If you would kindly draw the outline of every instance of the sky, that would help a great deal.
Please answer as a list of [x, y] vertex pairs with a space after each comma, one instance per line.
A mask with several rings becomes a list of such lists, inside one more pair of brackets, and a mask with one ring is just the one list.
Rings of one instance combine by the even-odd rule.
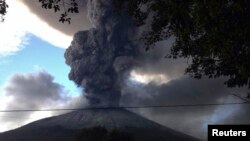
[[[5, 99], [11, 99], [6, 90], [8, 86], [13, 85], [12, 81], [19, 76], [23, 76], [27, 81], [33, 79], [38, 78], [43, 75], [51, 77], [51, 83], [60, 85], [57, 90], [61, 90], [60, 95], [75, 97], [81, 93], [81, 89], [76, 87], [75, 83], [68, 79], [68, 75], [70, 68], [65, 63], [64, 54], [65, 50], [70, 44], [73, 35], [68, 35], [54, 28], [37, 16], [31, 12], [29, 8], [23, 3], [25, 1], [15, 0], [8, 0], [7, 2], [9, 6], [8, 13], [5, 18], [4, 22], [0, 23], [0, 31], [1, 29], [0, 38], [1, 39], [0, 46], [0, 100], [1, 110], [5, 110], [10, 104], [12, 102]], [[27, 122], [26, 118], [24, 118], [22, 123], [18, 124], [13, 123], [9, 124], [5, 121], [6, 124], [0, 126], [0, 131], [3, 131], [15, 128]], [[45, 114], [38, 114], [37, 116], [33, 114], [28, 117], [29, 121], [48, 116]], [[22, 107], [16, 107], [16, 109], [22, 109]], [[0, 113], [0, 119], [4, 114]], [[17, 97], [18, 93], [13, 96]], [[0, 120], [1, 124], [4, 120]], [[35, 92], [35, 93], [39, 94], [39, 92]]]
[[[232, 94], [244, 96], [250, 91], [246, 88], [237, 88], [231, 89], [226, 87], [223, 83], [227, 78], [212, 79], [205, 78], [198, 80], [191, 78], [183, 73], [188, 64], [188, 60], [182, 59], [171, 60], [163, 58], [170, 47], [175, 42], [173, 38], [157, 43], [155, 48], [149, 52], [145, 52], [140, 43], [131, 43], [127, 37], [135, 38], [136, 34], [146, 29], [143, 27], [135, 30], [126, 20], [114, 16], [109, 10], [109, 1], [99, 0], [88, 1], [88, 5], [84, 0], [78, 15], [72, 15], [72, 25], [64, 24], [58, 22], [58, 14], [41, 8], [39, 4], [29, 0], [7, 0], [10, 7], [3, 23], [0, 23], [0, 101], [0, 110], [66, 108], [74, 108], [86, 106], [93, 99], [99, 99], [105, 101], [119, 100], [119, 105], [128, 106], [191, 104], [241, 102], [243, 101]], [[243, 124], [250, 123], [249, 118], [249, 106], [240, 105], [234, 106], [228, 106], [173, 108], [149, 109], [132, 110], [135, 112], [147, 118], [174, 129], [202, 139], [206, 138], [206, 130], [207, 124], [221, 124], [226, 123]], [[20, 126], [35, 120], [50, 116], [56, 115], [62, 113], [46, 112], [32, 112], [28, 113], [0, 113], [0, 132], [9, 130]], [[119, 90], [118, 97], [115, 92], [107, 95], [111, 97], [102, 97], [96, 87], [90, 86], [99, 86], [100, 84], [104, 86], [97, 87], [104, 93], [109, 90], [112, 91], [118, 86]], [[128, 51], [117, 57], [112, 53], [121, 49]], [[111, 76], [101, 72], [108, 70], [113, 70]], [[137, 53], [137, 57], [130, 53], [130, 49]], [[107, 57], [99, 52], [111, 53]], [[99, 2], [104, 2], [103, 7], [99, 7]], [[78, 83], [82, 87], [77, 88], [74, 82]], [[88, 91], [97, 92], [96, 94], [88, 94]], [[92, 46], [96, 46], [98, 50], [93, 50]], [[82, 94], [91, 97], [86, 99]], [[138, 47], [138, 50], [133, 50], [133, 47]], [[90, 78], [88, 72], [92, 73]], [[98, 59], [103, 61], [101, 64]], [[76, 32], [80, 30], [85, 32]], [[116, 79], [112, 76], [118, 76]]]

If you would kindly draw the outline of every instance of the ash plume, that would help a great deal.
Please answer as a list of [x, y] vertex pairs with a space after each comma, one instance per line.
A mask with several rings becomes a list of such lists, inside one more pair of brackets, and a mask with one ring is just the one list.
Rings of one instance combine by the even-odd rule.
[[121, 86], [124, 81], [123, 80], [133, 66], [135, 56], [138, 52], [131, 41], [130, 41], [134, 31], [131, 21], [127, 16], [120, 14], [114, 12], [112, 0], [89, 0], [87, 6], [89, 19], [94, 27], [86, 31], [80, 31], [76, 33], [70, 46], [65, 53], [66, 62], [71, 68], [69, 75], [70, 80], [73, 80], [78, 86], [82, 86], [84, 89], [86, 98], [88, 99], [90, 104], [97, 106], [118, 106], [121, 95]]

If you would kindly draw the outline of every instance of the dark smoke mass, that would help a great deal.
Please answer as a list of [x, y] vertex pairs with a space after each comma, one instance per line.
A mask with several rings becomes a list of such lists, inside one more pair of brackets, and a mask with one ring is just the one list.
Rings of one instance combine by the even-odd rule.
[[87, 5], [88, 9], [88, 15], [90, 20], [94, 27], [87, 31], [81, 31], [76, 33], [70, 46], [65, 53], [66, 62], [71, 68], [69, 76], [70, 80], [73, 80], [78, 86], [82, 86], [84, 89], [86, 98], [89, 100], [89, 103], [95, 106], [118, 106], [121, 94], [121, 88], [120, 88], [124, 78], [128, 73], [132, 66], [133, 60], [137, 51], [133, 45], [130, 41], [131, 33], [134, 32], [132, 24], [129, 21], [128, 17], [113, 12], [113, 7], [112, 0], [89, 0]]

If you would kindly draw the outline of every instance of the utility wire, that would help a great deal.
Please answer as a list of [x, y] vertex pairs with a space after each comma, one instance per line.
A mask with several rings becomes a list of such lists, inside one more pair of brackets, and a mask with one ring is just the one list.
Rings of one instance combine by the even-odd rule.
[[4, 113], [21, 112], [35, 112], [52, 111], [75, 111], [92, 110], [101, 110], [118, 109], [138, 109], [155, 108], [176, 108], [193, 107], [201, 107], [216, 106], [220, 106], [237, 105], [249, 105], [250, 103], [248, 102], [236, 102], [232, 103], [220, 103], [196, 104], [189, 104], [171, 105], [164, 105], [146, 106], [126, 106], [108, 107], [95, 107], [77, 108], [71, 108], [53, 109], [31, 109], [13, 110], [0, 110], [0, 113]]
[[231, 94], [236, 97], [237, 97], [237, 98], [242, 100], [246, 103], [249, 103], [250, 101], [250, 99], [246, 98], [247, 97], [242, 97], [242, 96], [235, 94]]

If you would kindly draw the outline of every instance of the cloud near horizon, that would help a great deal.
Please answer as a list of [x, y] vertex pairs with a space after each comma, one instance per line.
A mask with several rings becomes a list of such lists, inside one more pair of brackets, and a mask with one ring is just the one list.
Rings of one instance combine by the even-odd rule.
[[[69, 96], [67, 90], [61, 85], [55, 82], [53, 77], [45, 71], [40, 70], [33, 73], [27, 73], [23, 74], [19, 73], [12, 76], [10, 78], [3, 87], [0, 92], [0, 110], [6, 111], [7, 110], [13, 110], [38, 109], [43, 109], [70, 108], [74, 107], [74, 108], [83, 106], [87, 104], [84, 98], [80, 96]], [[3, 113], [5, 112], [0, 113], [0, 132], [12, 129], [36, 120], [55, 115], [61, 114], [64, 112], [56, 112], [47, 111], [43, 112], [25, 112]]]

